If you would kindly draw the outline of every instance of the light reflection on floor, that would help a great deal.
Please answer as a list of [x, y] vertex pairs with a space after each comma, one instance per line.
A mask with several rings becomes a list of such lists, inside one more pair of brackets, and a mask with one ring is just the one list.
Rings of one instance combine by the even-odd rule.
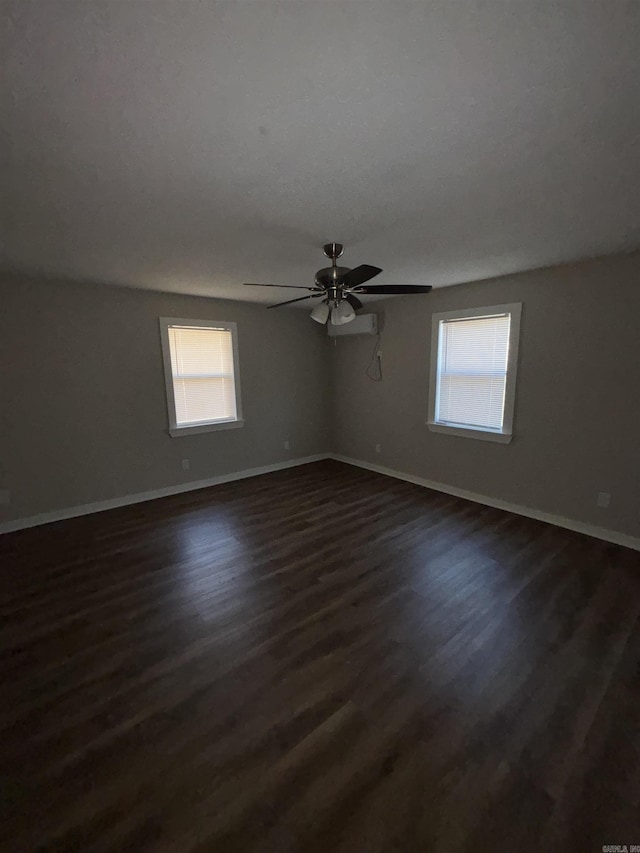
[[175, 561], [176, 603], [190, 608], [202, 621], [226, 623], [233, 612], [237, 615], [251, 608], [254, 596], [255, 576], [251, 569], [252, 562], [248, 555], [242, 528], [233, 513], [226, 511], [224, 507], [216, 507], [214, 512], [209, 511], [198, 515], [191, 514], [179, 525], [174, 527], [174, 539], [179, 553]]

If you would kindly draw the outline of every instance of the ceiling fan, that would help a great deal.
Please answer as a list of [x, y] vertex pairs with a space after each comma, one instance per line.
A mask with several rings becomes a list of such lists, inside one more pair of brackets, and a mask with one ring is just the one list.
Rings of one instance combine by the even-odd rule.
[[324, 325], [330, 318], [333, 325], [340, 325], [348, 323], [355, 319], [356, 311], [364, 306], [358, 297], [364, 295], [389, 295], [429, 293], [433, 287], [426, 285], [367, 285], [366, 283], [383, 271], [379, 267], [363, 264], [353, 269], [337, 266], [337, 259], [342, 256], [344, 249], [343, 245], [338, 243], [328, 243], [323, 248], [324, 253], [332, 262], [331, 266], [318, 270], [315, 275], [315, 282], [313, 286], [300, 286], [246, 283], [245, 286], [282, 287], [312, 291], [309, 295], [268, 306], [271, 309], [309, 299], [323, 299], [313, 308], [310, 317], [317, 322]]

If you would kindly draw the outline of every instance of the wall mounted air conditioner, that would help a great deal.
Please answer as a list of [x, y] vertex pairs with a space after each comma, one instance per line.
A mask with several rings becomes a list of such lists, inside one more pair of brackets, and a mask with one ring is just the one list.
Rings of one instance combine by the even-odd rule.
[[355, 319], [346, 324], [337, 326], [328, 322], [328, 332], [329, 336], [335, 336], [360, 335], [364, 334], [371, 335], [376, 335], [378, 332], [377, 315], [376, 313], [357, 315]]

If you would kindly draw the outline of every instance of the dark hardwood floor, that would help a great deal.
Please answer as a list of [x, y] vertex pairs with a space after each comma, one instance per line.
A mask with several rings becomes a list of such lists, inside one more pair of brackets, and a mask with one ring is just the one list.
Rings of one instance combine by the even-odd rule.
[[449, 851], [600, 851], [605, 844], [640, 844], [640, 554], [559, 529], [334, 462], [320, 463], [0, 537], [2, 638], [0, 723], [2, 754], [2, 851], [342, 851], [349, 853]]

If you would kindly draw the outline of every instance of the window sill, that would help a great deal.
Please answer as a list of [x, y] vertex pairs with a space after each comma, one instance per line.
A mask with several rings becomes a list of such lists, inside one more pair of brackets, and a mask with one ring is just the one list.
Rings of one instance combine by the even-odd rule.
[[452, 435], [500, 443], [510, 443], [513, 437], [512, 433], [500, 432], [496, 432], [479, 428], [456, 426], [431, 422], [427, 422], [429, 431]]
[[244, 419], [229, 421], [220, 421], [189, 426], [176, 427], [172, 427], [168, 430], [172, 438], [195, 434], [221, 430], [239, 428], [244, 426]]

